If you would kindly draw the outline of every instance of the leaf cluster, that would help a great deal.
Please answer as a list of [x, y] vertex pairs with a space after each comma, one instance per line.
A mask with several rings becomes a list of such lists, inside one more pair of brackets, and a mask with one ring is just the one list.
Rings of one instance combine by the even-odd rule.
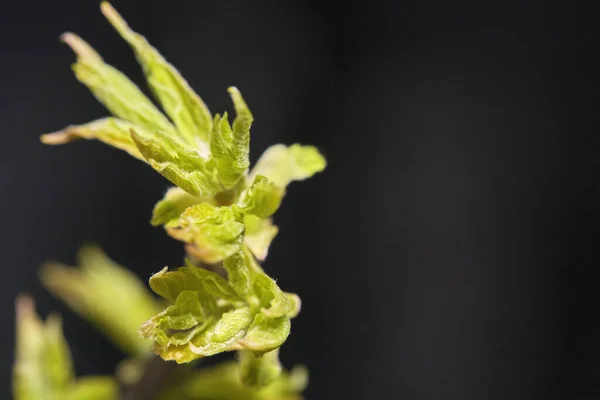
[[[263, 398], [243, 395], [289, 393], [292, 397], [305, 385], [302, 372], [284, 372], [278, 359], [279, 349], [290, 333], [291, 321], [300, 311], [300, 297], [283, 291], [261, 266], [279, 229], [272, 220], [291, 182], [307, 179], [325, 168], [325, 159], [315, 147], [296, 144], [289, 146], [278, 144], [267, 149], [250, 170], [250, 132], [254, 118], [239, 90], [233, 86], [228, 89], [236, 115], [231, 120], [227, 112], [214, 115], [181, 75], [144, 37], [133, 31], [111, 5], [104, 1], [100, 9], [122, 38], [131, 46], [157, 104], [121, 72], [111, 66], [85, 41], [72, 32], [61, 36], [77, 56], [72, 68], [76, 76], [113, 115], [41, 136], [42, 143], [57, 145], [80, 139], [94, 139], [124, 151], [147, 164], [173, 184], [152, 210], [151, 225], [163, 227], [169, 236], [184, 243], [187, 255], [185, 265], [174, 269], [165, 268], [150, 277], [149, 286], [161, 299], [153, 298], [133, 275], [109, 259], [99, 248], [88, 246], [81, 250], [78, 269], [53, 262], [45, 265], [40, 276], [49, 290], [105, 333], [132, 358], [123, 367], [122, 381], [135, 381], [140, 373], [138, 367], [151, 349], [164, 360], [186, 363], [227, 351], [238, 351], [238, 362], [221, 366], [221, 376], [204, 371], [197, 378], [197, 382], [181, 386], [208, 393], [206, 398], [218, 398], [212, 391], [239, 388], [240, 392], [223, 398]], [[26, 363], [27, 355], [18, 353], [16, 366]], [[36, 322], [38, 331], [55, 328]], [[17, 399], [37, 398], [19, 395], [24, 391], [15, 389]], [[17, 340], [29, 343], [24, 335]], [[15, 380], [18, 389], [22, 380]], [[236, 384], [230, 382], [234, 375]]]

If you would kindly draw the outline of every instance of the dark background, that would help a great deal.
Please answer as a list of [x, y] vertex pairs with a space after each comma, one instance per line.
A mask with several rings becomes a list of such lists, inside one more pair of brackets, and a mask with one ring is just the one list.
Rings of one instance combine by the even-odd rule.
[[[113, 2], [137, 32], [142, 32], [183, 74], [215, 113], [232, 108], [225, 88], [234, 84], [241, 89], [255, 116], [251, 157], [254, 161], [269, 144], [303, 142], [317, 145], [328, 156], [329, 169], [309, 181], [292, 185], [276, 221], [281, 228], [265, 267], [284, 289], [301, 294], [304, 308], [282, 353], [285, 364], [306, 363], [312, 371], [308, 399], [600, 399], [600, 259], [598, 93], [598, 17], [589, 1], [470, 2], [344, 1], [271, 2], [130, 0]], [[141, 84], [143, 77], [129, 49], [102, 17], [94, 0], [12, 1], [0, 11], [0, 209], [2, 213], [0, 305], [0, 388], [8, 398], [14, 338], [13, 301], [18, 292], [33, 292], [43, 315], [55, 308], [65, 315], [65, 326], [79, 374], [109, 373], [121, 355], [108, 341], [50, 297], [37, 282], [37, 265], [49, 258], [71, 262], [78, 247], [88, 240], [101, 244], [109, 255], [145, 279], [165, 265], [176, 265], [183, 255], [179, 244], [148, 224], [151, 210], [169, 183], [139, 161], [96, 142], [80, 142], [50, 149], [39, 144], [39, 134], [107, 115], [70, 71], [73, 55], [57, 38], [66, 29], [82, 35], [110, 62]]]

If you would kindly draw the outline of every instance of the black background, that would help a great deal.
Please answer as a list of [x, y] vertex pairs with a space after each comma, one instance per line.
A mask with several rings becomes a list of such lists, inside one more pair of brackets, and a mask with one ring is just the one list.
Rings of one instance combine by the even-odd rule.
[[[281, 229], [265, 267], [284, 289], [301, 294], [304, 307], [282, 352], [285, 364], [306, 363], [312, 371], [308, 399], [600, 399], [600, 261], [598, 93], [598, 17], [589, 1], [470, 2], [342, 1], [276, 2], [127, 0], [113, 3], [135, 29], [144, 34], [182, 73], [216, 113], [231, 109], [226, 87], [239, 86], [254, 113], [252, 161], [271, 143], [315, 143], [328, 156], [329, 169], [309, 181], [292, 185], [276, 220]], [[48, 149], [39, 143], [39, 134], [105, 116], [106, 112], [70, 73], [71, 51], [57, 40], [60, 33], [69, 29], [85, 37], [106, 59], [142, 85], [142, 75], [129, 49], [102, 17], [95, 1], [69, 0], [11, 2], [0, 10], [0, 211], [2, 215], [0, 305], [0, 382], [3, 398], [8, 397], [14, 338], [13, 301], [19, 291], [33, 292], [43, 315], [55, 308], [65, 315], [65, 328], [79, 374], [109, 373], [121, 355], [112, 345], [45, 292], [37, 281], [37, 265], [49, 258], [71, 262], [79, 245], [89, 240], [101, 244], [112, 257], [145, 279], [166, 265], [177, 265], [183, 254], [179, 244], [148, 224], [151, 208], [168, 186], [167, 181], [135, 159], [93, 141]]]

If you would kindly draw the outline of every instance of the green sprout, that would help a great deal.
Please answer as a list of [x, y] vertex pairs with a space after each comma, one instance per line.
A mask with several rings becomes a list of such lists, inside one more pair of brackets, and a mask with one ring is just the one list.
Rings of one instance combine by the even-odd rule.
[[279, 349], [290, 334], [291, 321], [300, 311], [301, 302], [298, 295], [283, 291], [261, 266], [278, 231], [272, 220], [291, 182], [304, 180], [325, 169], [326, 161], [315, 147], [297, 144], [289, 146], [278, 144], [267, 149], [251, 170], [249, 159], [250, 131], [254, 118], [239, 90], [233, 86], [228, 89], [235, 112], [233, 119], [226, 113], [212, 115], [205, 104], [175, 68], [142, 36], [134, 32], [110, 4], [104, 1], [101, 6], [102, 13], [133, 50], [159, 108], [125, 75], [105, 62], [89, 44], [73, 33], [64, 33], [61, 38], [77, 55], [72, 68], [76, 76], [113, 115], [87, 123], [75, 125], [41, 136], [43, 144], [58, 145], [81, 139], [95, 139], [121, 150], [146, 163], [173, 184], [154, 207], [150, 224], [163, 227], [169, 236], [184, 243], [187, 258], [183, 267], [165, 268], [150, 277], [149, 286], [161, 299], [154, 297], [134, 275], [111, 260], [96, 245], [82, 248], [77, 269], [53, 262], [44, 265], [41, 271], [42, 282], [50, 292], [103, 332], [129, 356], [118, 367], [114, 377], [75, 379], [68, 350], [58, 318], [51, 316], [45, 324], [36, 316], [31, 299], [23, 297], [17, 301], [17, 350], [14, 368], [14, 398], [18, 400], [56, 399], [133, 399], [137, 386], [143, 384], [145, 372], [156, 362], [153, 353], [163, 360], [184, 364], [223, 352], [238, 351], [237, 360], [198, 370], [182, 367], [151, 395], [157, 399], [298, 399], [306, 384], [306, 372], [301, 366], [286, 372], [279, 362]]

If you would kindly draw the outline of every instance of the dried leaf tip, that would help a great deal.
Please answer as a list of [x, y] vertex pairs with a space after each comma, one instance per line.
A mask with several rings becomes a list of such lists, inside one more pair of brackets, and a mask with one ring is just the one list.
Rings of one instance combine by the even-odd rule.
[[61, 41], [67, 44], [73, 51], [77, 56], [77, 57], [85, 60], [102, 62], [102, 58], [90, 45], [77, 35], [70, 32], [66, 32], [61, 35]]
[[21, 294], [16, 298], [15, 305], [17, 320], [21, 320], [25, 317], [29, 317], [35, 313], [35, 305], [34, 301], [31, 296], [25, 294]]
[[102, 1], [100, 7], [102, 13], [105, 17], [118, 32], [127, 40], [129, 36], [132, 32], [128, 24], [113, 6], [107, 1]]

